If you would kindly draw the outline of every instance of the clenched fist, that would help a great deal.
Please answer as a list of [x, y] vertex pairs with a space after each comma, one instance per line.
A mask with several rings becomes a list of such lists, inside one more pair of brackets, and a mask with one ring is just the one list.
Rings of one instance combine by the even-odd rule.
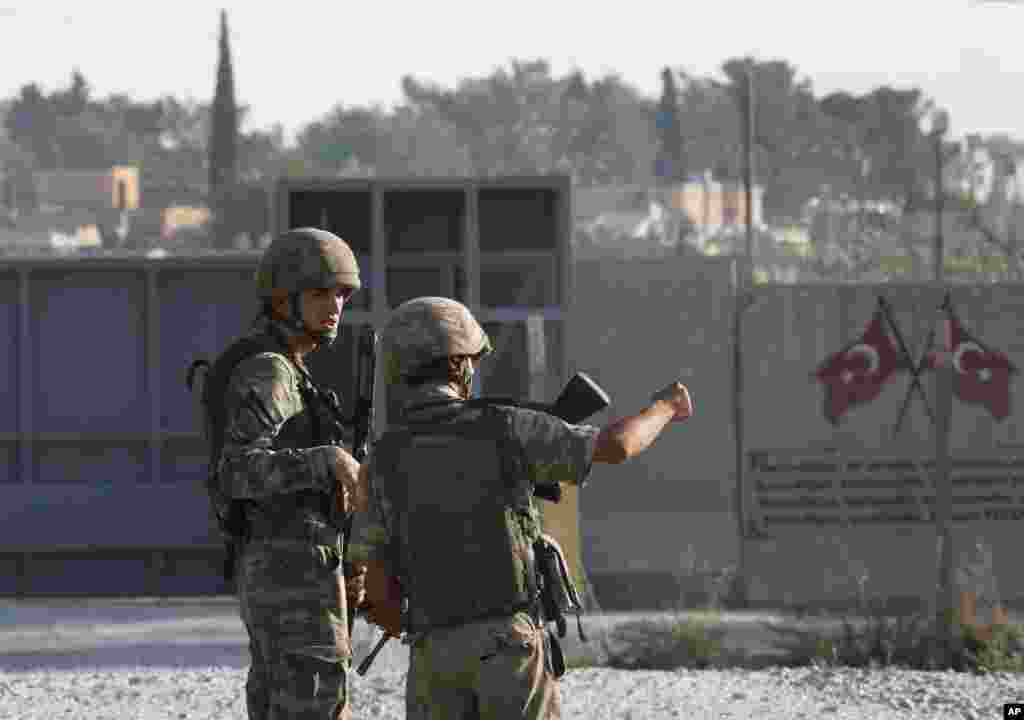
[[365, 565], [355, 566], [351, 565], [347, 565], [345, 575], [345, 586], [348, 606], [349, 610], [357, 608], [364, 603], [365, 596], [365, 582], [367, 569]]
[[338, 447], [334, 447], [334, 472], [337, 485], [336, 488], [337, 508], [340, 513], [345, 514], [365, 508], [367, 494], [363, 485], [363, 478], [360, 472], [360, 464], [345, 449]]
[[691, 417], [693, 413], [693, 409], [692, 402], [687, 387], [679, 382], [674, 382], [657, 392], [652, 398], [652, 402], [662, 401], [668, 403], [674, 411], [672, 422], [681, 421]]

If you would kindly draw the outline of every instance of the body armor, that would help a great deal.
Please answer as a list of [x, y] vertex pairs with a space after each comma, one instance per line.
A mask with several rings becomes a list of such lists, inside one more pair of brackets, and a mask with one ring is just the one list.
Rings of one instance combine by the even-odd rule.
[[537, 608], [538, 588], [532, 545], [540, 533], [533, 510], [531, 485], [522, 469], [520, 449], [511, 446], [508, 413], [497, 408], [465, 408], [456, 404], [449, 419], [418, 424], [412, 423], [385, 433], [376, 446], [378, 489], [392, 502], [396, 542], [392, 555], [397, 561], [399, 578], [408, 603], [407, 630], [414, 633]]

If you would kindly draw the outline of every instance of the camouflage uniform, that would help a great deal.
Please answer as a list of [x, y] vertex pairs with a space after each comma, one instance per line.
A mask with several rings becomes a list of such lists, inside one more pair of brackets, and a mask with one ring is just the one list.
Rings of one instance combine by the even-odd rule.
[[[412, 627], [410, 666], [406, 694], [408, 718], [560, 718], [560, 696], [557, 681], [549, 670], [545, 634], [535, 605], [506, 614], [423, 629]], [[415, 387], [401, 387], [403, 414], [376, 446], [378, 451], [369, 461], [368, 476], [370, 497], [369, 510], [357, 518], [357, 541], [350, 549], [356, 557], [379, 555], [400, 567], [401, 561], [395, 557], [393, 542], [416, 547], [421, 558], [429, 554], [431, 537], [401, 537], [402, 529], [415, 526], [396, 507], [387, 478], [386, 436], [411, 424], [441, 428], [448, 422], [475, 422], [474, 410], [457, 410], [462, 404], [449, 384], [431, 382]], [[503, 407], [494, 409], [504, 418], [503, 446], [520, 461], [518, 481], [527, 491], [519, 496], [524, 516], [522, 546], [529, 547], [540, 532], [540, 519], [530, 491], [535, 483], [564, 482], [582, 486], [589, 472], [599, 430], [592, 426], [570, 425], [552, 416], [530, 410]], [[386, 378], [393, 382], [409, 372], [408, 350], [428, 346], [422, 355], [412, 352], [418, 363], [444, 345], [398, 309], [396, 318], [382, 336]], [[431, 509], [413, 505], [418, 513], [436, 513], [436, 522], [458, 525], [459, 520], [444, 508]], [[435, 466], [422, 474], [422, 483], [440, 486], [452, 480]], [[452, 593], [474, 593], [473, 578], [467, 577], [461, 586], [440, 589]], [[410, 616], [415, 616], [415, 599], [410, 598]], [[411, 337], [410, 347], [401, 347], [401, 339]], [[452, 557], [449, 563], [458, 567], [461, 558]], [[448, 326], [460, 327], [456, 317]], [[474, 334], [463, 325], [460, 332]]]
[[248, 534], [234, 565], [241, 615], [250, 639], [251, 666], [245, 687], [249, 720], [350, 718], [347, 681], [351, 650], [346, 621], [346, 595], [342, 568], [341, 518], [336, 506], [335, 448], [322, 444], [315, 412], [303, 396], [311, 379], [288, 356], [288, 340], [305, 330], [299, 317], [299, 293], [304, 287], [328, 287], [337, 283], [358, 287], [358, 275], [344, 274], [355, 263], [346, 245], [327, 232], [303, 230], [286, 234], [265, 253], [258, 280], [262, 296], [283, 287], [290, 295], [294, 312], [285, 321], [261, 317], [252, 332], [276, 340], [281, 352], [262, 352], [241, 361], [231, 374], [224, 397], [224, 441], [216, 479], [223, 499], [244, 502]]
[[[237, 560], [235, 573], [242, 618], [249, 634], [252, 663], [245, 689], [250, 720], [272, 720], [278, 718], [348, 718], [346, 676], [350, 650], [347, 634], [344, 579], [340, 569], [341, 542], [336, 519], [325, 516], [322, 499], [334, 495], [336, 483], [331, 455], [326, 447], [311, 447], [311, 421], [298, 388], [301, 381], [299, 372], [282, 354], [262, 353], [243, 361], [232, 375], [226, 398], [228, 424], [219, 472], [221, 491], [229, 498], [246, 501], [246, 514], [251, 534]], [[265, 319], [257, 332], [265, 332], [275, 324]]]

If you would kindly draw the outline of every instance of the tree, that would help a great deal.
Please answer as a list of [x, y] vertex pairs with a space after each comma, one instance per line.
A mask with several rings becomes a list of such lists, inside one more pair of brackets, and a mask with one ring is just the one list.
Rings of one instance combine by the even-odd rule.
[[655, 176], [663, 182], [670, 183], [685, 181], [687, 174], [684, 152], [684, 142], [680, 118], [679, 101], [674, 72], [667, 67], [662, 70], [662, 92], [657, 111], [656, 120], [657, 133], [659, 141], [659, 151], [656, 163]]
[[6, 211], [13, 211], [17, 213], [27, 213], [34, 212], [38, 205], [37, 191], [34, 180], [35, 159], [31, 153], [18, 144], [6, 138], [0, 138], [0, 168], [3, 174], [3, 196], [0, 200], [0, 205]]
[[83, 74], [76, 68], [72, 74], [71, 85], [65, 90], [52, 93], [50, 98], [54, 111], [60, 116], [72, 118], [78, 116], [86, 110], [90, 102], [91, 89]]
[[645, 182], [651, 179], [656, 145], [653, 123], [653, 105], [614, 75], [587, 84], [581, 73], [574, 72], [563, 78], [552, 78], [547, 61], [513, 61], [509, 69], [500, 68], [489, 76], [465, 79], [453, 90], [419, 82], [409, 75], [402, 79], [407, 105], [417, 111], [432, 110], [443, 124], [454, 129], [456, 144], [468, 155], [472, 172], [480, 175], [567, 172], [580, 185]]
[[382, 146], [378, 159], [377, 170], [380, 175], [447, 176], [461, 176], [471, 174], [470, 158], [466, 148], [459, 144], [455, 129], [443, 119], [435, 108], [423, 108], [397, 107], [387, 119], [384, 129], [386, 141]]
[[419, 82], [410, 76], [403, 77], [403, 88], [408, 104], [416, 108], [432, 108], [455, 129], [459, 143], [468, 149], [474, 172], [481, 175], [550, 172], [553, 167], [551, 148], [559, 111], [559, 101], [548, 63], [542, 60], [524, 61], [512, 61], [510, 70], [500, 68], [487, 77], [464, 79], [455, 90], [446, 90]]
[[[1004, 279], [1021, 280], [1024, 276], [1024, 250], [1022, 246], [1020, 228], [1024, 226], [1024, 212], [1020, 204], [1021, 190], [1017, 183], [1018, 171], [1016, 158], [1024, 152], [1024, 145], [1005, 135], [994, 135], [987, 138], [978, 137], [975, 149], [987, 153], [991, 168], [991, 187], [987, 193], [980, 196], [975, 193], [972, 185], [971, 192], [961, 199], [965, 210], [961, 220], [961, 226], [976, 233], [982, 244], [976, 253], [983, 256], [988, 248], [996, 250], [1006, 262]], [[972, 172], [973, 157], [968, 156], [962, 160], [966, 172]]]
[[226, 12], [221, 10], [219, 52], [215, 90], [212, 106], [209, 152], [209, 194], [218, 229], [217, 238], [223, 246], [230, 247], [233, 237], [228, 199], [237, 180], [238, 170], [238, 113], [236, 105]]
[[[821, 115], [809, 81], [798, 77], [797, 70], [786, 61], [778, 60], [758, 62], [751, 58], [729, 59], [722, 66], [735, 100], [739, 104], [745, 91], [747, 72], [752, 73], [754, 92], [754, 146], [756, 174], [755, 183], [765, 186], [764, 210], [766, 217], [787, 218], [798, 217], [809, 199], [817, 194], [826, 175]], [[737, 162], [732, 166], [742, 168], [742, 136], [737, 132], [735, 143]]]
[[18, 96], [12, 103], [5, 120], [5, 126], [12, 140], [33, 154], [39, 169], [50, 170], [58, 167], [59, 157], [59, 149], [56, 142], [57, 116], [50, 102], [34, 82], [22, 87]]
[[869, 192], [879, 200], [897, 203], [907, 212], [922, 204], [928, 186], [934, 174], [930, 169], [929, 140], [922, 135], [919, 118], [926, 107], [922, 92], [918, 89], [901, 90], [883, 86], [873, 89], [864, 99], [864, 112], [862, 116], [862, 129], [866, 152], [870, 165], [867, 175]]
[[386, 119], [380, 108], [348, 108], [338, 105], [322, 119], [306, 126], [297, 136], [297, 144], [301, 153], [318, 172], [330, 175], [338, 175], [354, 165], [373, 167], [378, 164], [379, 154], [387, 144]]
[[277, 124], [269, 131], [257, 130], [239, 135], [239, 171], [241, 180], [254, 181], [266, 178], [276, 177], [284, 173], [287, 163], [288, 150], [285, 146], [283, 125]]

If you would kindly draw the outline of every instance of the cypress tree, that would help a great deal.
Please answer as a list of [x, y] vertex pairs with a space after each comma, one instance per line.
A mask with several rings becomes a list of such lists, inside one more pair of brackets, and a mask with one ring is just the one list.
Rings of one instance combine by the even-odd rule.
[[667, 67], [662, 72], [662, 93], [657, 110], [657, 135], [659, 142], [659, 149], [655, 176], [666, 184], [686, 180], [686, 172], [681, 122], [678, 103], [678, 94], [673, 71]]
[[209, 147], [209, 193], [220, 245], [227, 247], [231, 244], [230, 200], [237, 178], [238, 115], [235, 97], [233, 74], [229, 44], [226, 11], [221, 10], [220, 25], [219, 54], [216, 77], [216, 83], [211, 115], [211, 133]]

